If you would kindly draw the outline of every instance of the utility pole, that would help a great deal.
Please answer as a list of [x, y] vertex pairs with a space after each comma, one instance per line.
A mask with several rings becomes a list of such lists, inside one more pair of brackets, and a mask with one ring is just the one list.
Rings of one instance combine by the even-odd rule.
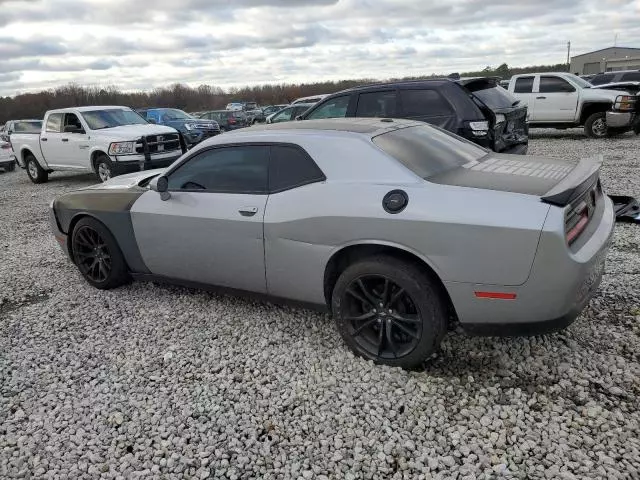
[[570, 53], [571, 43], [572, 42], [568, 41], [567, 46], [567, 66], [569, 72], [570, 60]]

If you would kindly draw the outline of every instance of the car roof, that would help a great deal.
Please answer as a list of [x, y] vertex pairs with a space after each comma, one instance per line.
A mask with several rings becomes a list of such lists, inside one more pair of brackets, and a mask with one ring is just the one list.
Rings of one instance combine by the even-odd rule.
[[249, 128], [234, 132], [234, 135], [245, 133], [275, 131], [291, 133], [306, 133], [310, 132], [314, 133], [325, 132], [344, 132], [356, 134], [363, 134], [372, 137], [390, 131], [415, 126], [423, 126], [428, 125], [423, 122], [401, 119], [377, 118], [357, 118], [337, 118], [299, 121], [255, 125]]
[[73, 111], [83, 112], [99, 110], [122, 109], [130, 109], [130, 107], [124, 106], [117, 106], [111, 105], [113, 106], [91, 106], [69, 107], [67, 108], [50, 110], [49, 113], [63, 113]]

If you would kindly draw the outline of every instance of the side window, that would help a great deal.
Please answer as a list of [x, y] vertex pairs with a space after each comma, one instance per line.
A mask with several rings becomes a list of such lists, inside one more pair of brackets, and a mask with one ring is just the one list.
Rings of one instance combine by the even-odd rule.
[[574, 92], [575, 88], [565, 80], [561, 78], [557, 77], [547, 76], [541, 76], [540, 80], [539, 93], [559, 93]]
[[169, 190], [203, 191], [233, 193], [260, 194], [267, 193], [269, 154], [269, 147], [247, 145], [206, 150], [197, 154], [169, 175], [168, 182]]
[[344, 95], [342, 96], [333, 98], [328, 100], [312, 111], [306, 118], [311, 119], [338, 118], [346, 117], [346, 114], [350, 99], [350, 95]]
[[269, 192], [275, 192], [297, 187], [311, 183], [325, 180], [325, 176], [312, 159], [305, 151], [298, 147], [283, 145], [275, 145], [271, 147], [271, 154], [269, 170]]
[[63, 114], [59, 113], [50, 114], [47, 120], [46, 129], [47, 132], [55, 133], [59, 133], [61, 130], [62, 120]]
[[514, 89], [514, 93], [532, 93], [533, 89], [534, 77], [530, 76], [528, 77], [521, 77], [517, 78]]
[[158, 124], [160, 121], [160, 115], [158, 111], [147, 111], [146, 115], [146, 119], [149, 120], [153, 120], [157, 122]]
[[600, 85], [612, 82], [614, 78], [614, 74], [599, 74], [589, 81], [594, 85]]
[[622, 81], [640, 81], [640, 72], [630, 72], [622, 75], [621, 80]]
[[64, 117], [64, 127], [71, 126], [79, 129], [83, 127], [82, 126], [76, 114], [72, 113], [67, 113]]
[[356, 117], [394, 117], [396, 113], [396, 91], [377, 91], [379, 92], [363, 93], [358, 96], [358, 103], [356, 113]]
[[286, 108], [272, 118], [272, 123], [282, 122], [291, 120], [292, 113], [293, 109], [293, 107], [288, 107], [290, 108]]
[[403, 111], [403, 117], [432, 116], [446, 116], [452, 114], [452, 108], [439, 92], [429, 89], [419, 89], [417, 90], [401, 90], [400, 95]]

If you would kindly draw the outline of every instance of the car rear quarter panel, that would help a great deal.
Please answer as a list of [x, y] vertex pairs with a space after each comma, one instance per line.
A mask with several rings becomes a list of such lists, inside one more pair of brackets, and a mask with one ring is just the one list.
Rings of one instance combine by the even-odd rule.
[[[459, 282], [504, 285], [520, 285], [527, 281], [536, 252], [541, 232], [549, 207], [531, 196], [468, 188], [437, 185], [424, 182], [401, 185], [388, 183], [368, 184], [344, 182], [329, 181], [310, 185], [269, 196], [265, 217], [265, 248], [268, 289], [271, 294], [318, 303], [324, 303], [324, 271], [331, 257], [345, 247], [360, 244], [378, 244], [392, 246], [413, 253], [429, 265], [444, 282]], [[409, 195], [409, 203], [405, 210], [397, 214], [386, 213], [381, 205], [385, 193], [401, 187]]]

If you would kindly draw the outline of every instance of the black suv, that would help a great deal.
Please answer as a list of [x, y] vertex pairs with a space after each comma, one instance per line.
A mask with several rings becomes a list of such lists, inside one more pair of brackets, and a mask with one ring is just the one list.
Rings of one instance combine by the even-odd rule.
[[610, 83], [627, 82], [640, 82], [640, 70], [626, 70], [624, 71], [620, 71], [600, 73], [594, 76], [588, 81], [592, 84], [596, 86]]
[[528, 147], [527, 107], [499, 85], [499, 78], [452, 78], [407, 81], [361, 86], [339, 92], [324, 98], [298, 118], [302, 120], [341, 117], [378, 117], [403, 118], [423, 121], [440, 127], [494, 151], [505, 153], [525, 154]]

